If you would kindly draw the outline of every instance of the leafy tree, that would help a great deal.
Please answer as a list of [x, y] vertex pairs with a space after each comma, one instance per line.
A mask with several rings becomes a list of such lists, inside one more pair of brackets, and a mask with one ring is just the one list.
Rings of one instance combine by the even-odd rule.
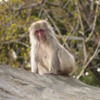
[[14, 67], [22, 67], [28, 70], [30, 66], [29, 53], [30, 49], [28, 28], [32, 22], [33, 22], [40, 19], [44, 19], [48, 20], [53, 27], [59, 41], [63, 46], [71, 52], [72, 52], [75, 57], [78, 68], [78, 70], [76, 74], [76, 78], [79, 79], [88, 84], [99, 86], [100, 86], [100, 24], [100, 12], [99, 14], [100, 6], [100, 2], [97, 0], [62, 0], [64, 1], [58, 0], [7, 0], [9, 1], [2, 0], [2, 2], [0, 2], [0, 54], [0, 62], [3, 62], [4, 64], [8, 64]]

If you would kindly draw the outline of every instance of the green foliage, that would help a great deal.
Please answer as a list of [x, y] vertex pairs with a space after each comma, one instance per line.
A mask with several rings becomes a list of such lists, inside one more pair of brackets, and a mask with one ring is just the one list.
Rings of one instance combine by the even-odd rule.
[[100, 83], [91, 71], [88, 71], [89, 75], [87, 76], [80, 77], [82, 78], [80, 80], [87, 84], [94, 86], [94, 85], [100, 87]]
[[[40, 4], [42, 0], [8, 0], [8, 3], [0, 2], [0, 62], [10, 65], [14, 67], [22, 67], [28, 70], [30, 61], [29, 56], [30, 47], [29, 40], [28, 28], [32, 22], [36, 21], [40, 19], [48, 19], [48, 20], [53, 27], [55, 32], [58, 35], [60, 43], [65, 46], [66, 42], [67, 44], [70, 49], [70, 50], [75, 56], [78, 68], [77, 74], [78, 76], [83, 68], [82, 66], [87, 63], [89, 59], [93, 56], [95, 50], [100, 39], [100, 23], [99, 18], [100, 20], [100, 15], [99, 11], [100, 7], [98, 7], [97, 15], [97, 19], [95, 24], [94, 23], [93, 24], [96, 13], [96, 8], [97, 6], [96, 1], [93, 5], [93, 9], [92, 6], [89, 0], [62, 0], [64, 1], [56, 0], [48, 0], [48, 2], [43, 2], [43, 4]], [[100, 86], [100, 82], [96, 80], [95, 75], [90, 71], [89, 70], [89, 74], [90, 75], [81, 77], [81, 80], [86, 83], [92, 85]], [[87, 38], [91, 33], [93, 26], [96, 24], [95, 28], [91, 37], [87, 42], [85, 40], [86, 52], [87, 50], [86, 55], [88, 55], [88, 56], [85, 62], [85, 57], [83, 44], [83, 40], [87, 39]], [[100, 59], [100, 54], [97, 54], [95, 60], [91, 61], [90, 65], [95, 65], [99, 63], [100, 62], [99, 57]], [[35, 4], [39, 4], [38, 5], [34, 7]], [[66, 37], [68, 36], [72, 37], [70, 38]], [[83, 28], [82, 30], [82, 26], [83, 24]], [[79, 7], [78, 9], [76, 8]]]

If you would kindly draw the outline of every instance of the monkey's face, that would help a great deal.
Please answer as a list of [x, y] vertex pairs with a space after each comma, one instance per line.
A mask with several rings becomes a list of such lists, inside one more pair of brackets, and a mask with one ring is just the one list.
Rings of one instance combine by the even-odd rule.
[[40, 42], [42, 42], [46, 41], [46, 37], [49, 37], [46, 35], [49, 35], [49, 29], [50, 31], [49, 27], [51, 26], [49, 26], [47, 21], [45, 20], [42, 20], [35, 22], [30, 26], [29, 30], [32, 37], [35, 37], [33, 38]]
[[46, 30], [42, 29], [39, 29], [35, 31], [35, 35], [37, 39], [41, 42], [43, 42], [45, 40], [45, 36], [44, 31]]

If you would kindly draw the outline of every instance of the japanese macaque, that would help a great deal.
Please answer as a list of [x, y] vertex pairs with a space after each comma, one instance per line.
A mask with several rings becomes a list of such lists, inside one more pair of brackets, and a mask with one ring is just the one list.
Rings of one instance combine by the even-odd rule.
[[29, 28], [30, 38], [31, 46], [31, 50], [30, 54], [31, 58], [31, 71], [35, 73], [37, 73], [41, 75], [47, 73], [59, 74], [64, 75], [71, 75], [75, 70], [76, 69], [75, 62], [74, 58], [71, 53], [70, 53], [62, 46], [61, 45], [56, 38], [55, 34], [52, 28], [46, 20], [39, 20], [41, 21], [37, 21], [31, 24], [31, 26]]

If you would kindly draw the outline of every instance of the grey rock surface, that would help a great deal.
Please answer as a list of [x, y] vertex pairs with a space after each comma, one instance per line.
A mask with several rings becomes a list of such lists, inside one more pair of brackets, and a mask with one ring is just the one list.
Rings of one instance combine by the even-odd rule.
[[0, 65], [0, 100], [100, 100], [100, 88], [87, 85], [83, 83], [78, 80], [74, 79], [70, 77], [66, 77], [57, 75], [47, 74], [41, 76], [24, 70], [24, 69], [17, 68], [13, 68], [9, 66], [1, 64]]

